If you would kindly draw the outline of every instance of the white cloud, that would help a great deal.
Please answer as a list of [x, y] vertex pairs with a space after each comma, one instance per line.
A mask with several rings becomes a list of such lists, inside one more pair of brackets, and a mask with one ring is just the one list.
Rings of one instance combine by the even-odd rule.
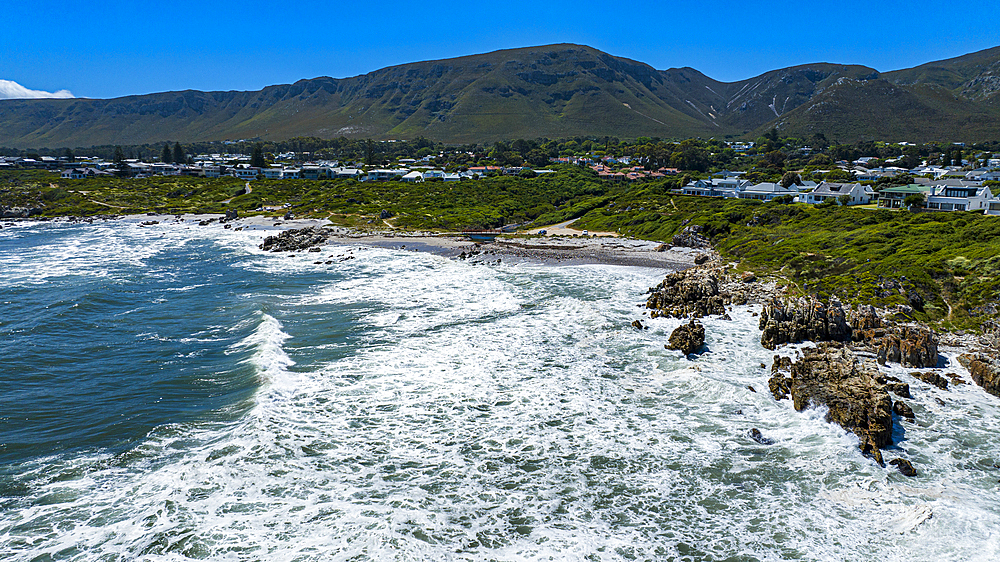
[[60, 90], [53, 93], [42, 91], [29, 89], [15, 82], [0, 79], [0, 99], [18, 99], [41, 98], [74, 98], [73, 94], [67, 90]]

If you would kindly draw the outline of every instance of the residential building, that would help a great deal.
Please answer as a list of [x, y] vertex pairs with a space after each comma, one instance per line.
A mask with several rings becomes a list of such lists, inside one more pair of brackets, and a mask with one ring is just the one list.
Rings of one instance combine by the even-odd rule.
[[780, 184], [768, 182], [747, 186], [736, 195], [742, 199], [770, 201], [777, 197], [789, 195], [787, 196], [798, 197], [798, 192], [791, 189], [783, 188]]
[[861, 205], [870, 203], [870, 197], [866, 192], [865, 186], [858, 183], [847, 184], [822, 182], [812, 191], [802, 196], [804, 202], [815, 204], [821, 203], [829, 199], [839, 201], [840, 197], [845, 195], [849, 197], [848, 205]]

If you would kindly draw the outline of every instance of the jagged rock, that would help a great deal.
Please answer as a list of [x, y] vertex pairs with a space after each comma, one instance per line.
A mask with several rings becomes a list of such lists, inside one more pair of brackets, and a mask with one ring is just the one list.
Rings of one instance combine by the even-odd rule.
[[791, 391], [790, 388], [792, 381], [790, 376], [791, 364], [791, 358], [774, 355], [773, 362], [771, 368], [771, 377], [768, 382], [770, 391], [777, 401], [787, 398]]
[[691, 225], [685, 227], [681, 232], [673, 236], [672, 241], [672, 245], [677, 246], [695, 248], [709, 248], [710, 242], [707, 238], [700, 234], [703, 228], [699, 225]]
[[632, 327], [638, 330], [641, 330], [645, 329], [645, 325], [644, 327], [640, 320], [634, 320], [631, 324]]
[[920, 327], [903, 326], [895, 328], [881, 337], [875, 336], [868, 343], [877, 349], [876, 353], [879, 363], [896, 362], [908, 367], [925, 368], [936, 367], [938, 360], [938, 353], [937, 342], [930, 330]]
[[332, 231], [318, 227], [310, 227], [296, 230], [294, 229], [284, 231], [276, 236], [268, 236], [259, 247], [263, 250], [277, 252], [302, 250], [321, 245], [330, 237]]
[[[824, 342], [813, 348], [807, 349], [800, 360], [792, 362], [786, 358], [777, 358], [772, 368], [774, 375], [768, 383], [776, 397], [787, 387], [795, 409], [801, 411], [811, 404], [826, 405], [828, 409], [827, 419], [858, 435], [861, 439], [863, 447], [879, 449], [891, 444], [892, 424], [892, 401], [879, 379], [878, 367], [871, 361], [858, 358], [845, 344], [834, 342]], [[781, 371], [788, 365], [789, 377], [784, 377]]]
[[912, 477], [917, 475], [917, 472], [909, 461], [901, 458], [897, 458], [890, 461], [889, 460], [889, 464], [897, 466], [899, 472], [908, 477]]
[[668, 274], [659, 285], [650, 289], [651, 293], [647, 300], [647, 308], [657, 310], [657, 316], [683, 318], [725, 314], [729, 298], [720, 291], [718, 274], [712, 271], [697, 268]]
[[816, 299], [801, 299], [785, 300], [773, 299], [762, 308], [758, 327], [762, 331], [761, 342], [766, 349], [775, 349], [780, 344], [808, 341], [851, 341], [851, 327], [847, 322], [845, 313], [839, 304], [825, 305]]
[[959, 363], [963, 365], [969, 372], [974, 382], [992, 395], [1000, 397], [1000, 365], [996, 358], [983, 354], [964, 354], [958, 357]]
[[915, 416], [912, 409], [905, 403], [900, 401], [897, 401], [893, 403], [892, 411], [897, 414], [897, 415], [910, 421], [915, 421]]
[[705, 342], [705, 330], [703, 325], [693, 319], [687, 324], [683, 324], [674, 330], [669, 337], [667, 348], [674, 350], [679, 350], [686, 355], [693, 353], [703, 346]]
[[948, 380], [934, 372], [912, 372], [909, 374], [929, 384], [931, 384], [943, 390], [948, 390]]
[[938, 360], [938, 342], [933, 333], [925, 327], [899, 326], [881, 318], [872, 306], [863, 306], [851, 315], [852, 340], [864, 344], [874, 351], [879, 363], [895, 362], [907, 367], [926, 368], [936, 367]]
[[656, 252], [664, 252], [670, 249], [670, 245], [666, 244], [659, 244], [655, 249]]
[[749, 432], [749, 437], [758, 443], [765, 445], [770, 445], [774, 443], [774, 441], [770, 439], [763, 436], [759, 429], [755, 428], [751, 428]]
[[710, 261], [710, 257], [706, 254], [699, 254], [694, 258], [694, 263], [697, 265], [701, 265]]
[[950, 380], [953, 385], [963, 385], [968, 383], [960, 377], [957, 373], [949, 372], [943, 375]]
[[885, 385], [886, 390], [893, 393], [902, 398], [912, 398], [909, 388], [908, 384], [900, 382], [886, 382]]
[[880, 449], [871, 438], [866, 436], [862, 438], [860, 443], [859, 448], [864, 456], [871, 458], [882, 467], [885, 467], [885, 463]]

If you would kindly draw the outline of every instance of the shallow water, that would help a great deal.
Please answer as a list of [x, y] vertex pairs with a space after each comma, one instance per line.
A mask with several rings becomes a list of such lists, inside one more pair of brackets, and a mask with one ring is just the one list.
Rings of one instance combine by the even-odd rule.
[[[886, 457], [911, 459], [921, 474], [912, 480], [861, 457], [854, 437], [823, 421], [823, 411], [794, 412], [789, 402], [775, 402], [766, 390], [771, 352], [762, 348], [751, 310], [736, 308], [732, 321], [707, 319], [708, 352], [692, 360], [662, 347], [678, 320], [644, 320], [651, 329], [637, 332], [628, 323], [641, 316], [645, 290], [662, 279], [662, 270], [603, 266], [555, 267], [521, 265], [476, 266], [423, 253], [339, 245], [293, 257], [257, 251], [261, 233], [169, 225], [147, 227], [120, 222], [90, 225], [19, 223], [0, 232], [0, 528], [0, 559], [9, 560], [854, 560], [995, 560], [1000, 552], [997, 454], [1000, 402], [971, 384], [943, 392], [893, 368], [912, 387], [917, 424], [902, 424]], [[776, 443], [761, 446], [746, 435], [755, 426]]]

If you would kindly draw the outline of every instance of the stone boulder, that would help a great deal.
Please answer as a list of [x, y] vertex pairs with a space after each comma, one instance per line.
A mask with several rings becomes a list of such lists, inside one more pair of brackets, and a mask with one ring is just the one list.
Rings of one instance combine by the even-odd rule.
[[791, 396], [794, 408], [799, 412], [810, 405], [825, 405], [828, 409], [826, 419], [856, 434], [861, 439], [862, 449], [878, 459], [881, 455], [876, 451], [891, 444], [892, 427], [892, 401], [884, 386], [884, 382], [874, 362], [857, 357], [846, 345], [838, 342], [823, 342], [815, 348], [806, 349], [802, 358], [794, 362], [785, 358], [776, 358], [769, 384], [776, 398], [781, 399], [785, 391]]
[[286, 230], [275, 236], [269, 236], [264, 239], [263, 243], [259, 246], [262, 250], [275, 252], [304, 250], [312, 247], [316, 247], [324, 244], [331, 235], [331, 231], [320, 227], [308, 227], [301, 229], [294, 229]]
[[911, 372], [910, 375], [922, 381], [935, 386], [943, 390], [948, 390], [948, 380], [943, 377], [939, 374], [934, 372]]
[[758, 327], [762, 331], [761, 342], [764, 347], [772, 350], [783, 344], [810, 341], [820, 342], [829, 341], [850, 341], [852, 332], [844, 311], [839, 304], [826, 305], [818, 300], [802, 298], [785, 300], [773, 299], [763, 306]]
[[915, 416], [913, 410], [905, 402], [897, 401], [893, 403], [892, 411], [902, 418], [906, 419], [911, 422], [915, 420]]
[[701, 233], [703, 229], [701, 225], [691, 225], [685, 227], [681, 232], [673, 236], [672, 241], [673, 246], [696, 248], [706, 248], [710, 246], [710, 241], [704, 236]]
[[958, 361], [968, 370], [974, 382], [992, 395], [1000, 397], [1000, 362], [994, 357], [984, 354], [964, 354], [958, 357]]
[[894, 465], [898, 468], [899, 472], [908, 477], [912, 477], [917, 475], [917, 470], [913, 467], [911, 462], [904, 459], [898, 458], [890, 461], [889, 460], [889, 464]]
[[686, 271], [671, 273], [658, 285], [650, 289], [650, 295], [647, 299], [647, 308], [653, 310], [652, 317], [660, 316], [682, 318], [725, 314], [725, 308], [729, 301], [728, 295], [721, 292], [718, 274], [710, 270], [694, 268]]
[[686, 355], [693, 353], [702, 347], [705, 342], [705, 327], [693, 319], [687, 324], [683, 324], [674, 330], [671, 334], [668, 341], [667, 349], [679, 350]]

